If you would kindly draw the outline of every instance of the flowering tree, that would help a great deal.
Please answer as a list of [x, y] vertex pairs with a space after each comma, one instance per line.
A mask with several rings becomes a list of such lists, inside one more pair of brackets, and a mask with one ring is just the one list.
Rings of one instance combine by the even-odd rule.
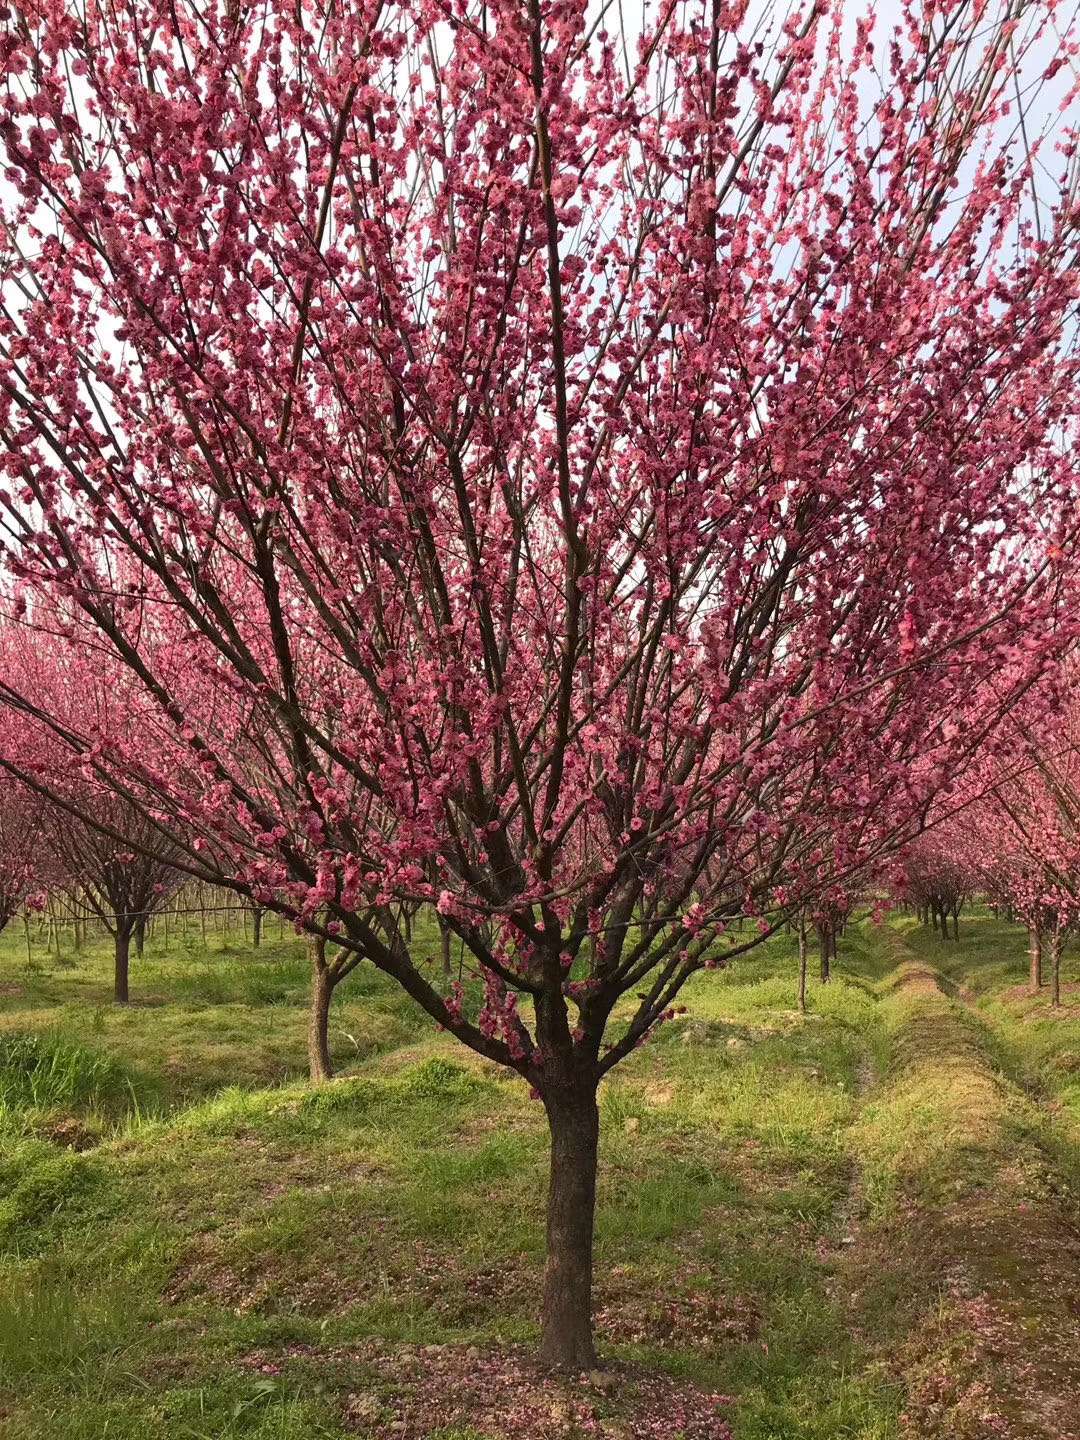
[[[47, 840], [58, 857], [71, 884], [112, 937], [114, 950], [114, 999], [123, 1005], [129, 1001], [129, 961], [132, 941], [150, 916], [173, 894], [179, 877], [161, 847], [160, 835], [140, 809], [133, 810], [107, 788], [76, 795], [77, 808], [93, 817], [93, 824], [77, 821], [66, 811], [53, 812]], [[113, 838], [122, 833], [124, 840]]]
[[43, 845], [43, 805], [17, 782], [5, 777], [0, 783], [0, 930], [4, 929], [31, 895], [39, 891], [54, 878], [50, 855]]
[[980, 857], [984, 888], [1028, 927], [1031, 985], [1034, 992], [1042, 985], [1043, 940], [1049, 944], [1052, 1005], [1060, 1005], [1061, 951], [1066, 938], [1080, 922], [1080, 711], [1075, 694], [1075, 674], [1066, 670], [1065, 697], [1054, 708], [1030, 707], [1011, 719], [1011, 757], [996, 756], [983, 765], [986, 796], [973, 808], [966, 826], [969, 841]]
[[[146, 922], [175, 891], [183, 877], [172, 862], [182, 854], [174, 839], [175, 827], [164, 828], [159, 814], [142, 796], [139, 802], [127, 798], [117, 786], [103, 782], [92, 761], [93, 748], [106, 736], [127, 736], [145, 751], [150, 738], [142, 732], [138, 707], [133, 704], [129, 674], [101, 649], [74, 649], [57, 629], [56, 611], [42, 608], [38, 633], [11, 627], [0, 633], [0, 661], [5, 673], [53, 717], [54, 725], [45, 728], [32, 716], [9, 710], [0, 733], [0, 753], [19, 777], [6, 783], [19, 801], [19, 814], [34, 821], [15, 842], [22, 848], [24, 872], [48, 877], [54, 885], [75, 892], [114, 939], [114, 996], [120, 1004], [129, 1000], [129, 963], [132, 940], [140, 954]], [[75, 733], [85, 738], [85, 753], [74, 756], [69, 740]]]
[[[748, 946], [915, 831], [936, 789], [1050, 663], [1073, 536], [1075, 366], [1061, 323], [1076, 295], [1074, 135], [1061, 131], [1064, 156], [1005, 113], [1037, 73], [1056, 5], [904, 4], [893, 36], [811, 0], [766, 35], [738, 3], [658, 3], [635, 34], [612, 34], [612, 10], [557, 0], [387, 0], [86, 5], [16, 0], [1, 53], [0, 132], [5, 168], [0, 384], [6, 552], [27, 621], [48, 610], [74, 646], [103, 648], [127, 670], [139, 723], [82, 729], [9, 680], [6, 702], [61, 733], [92, 773], [174, 835], [183, 869], [228, 885], [382, 970], [458, 1040], [522, 1075], [545, 1105], [552, 1137], [542, 1354], [552, 1364], [588, 1366], [599, 1082], [667, 1015], [689, 975]], [[418, 901], [433, 903], [466, 957], [479, 1000], [414, 955], [397, 918]]]
[[845, 928], [852, 906], [852, 896], [844, 887], [834, 886], [820, 898], [814, 910], [813, 917], [819, 940], [820, 976], [822, 983], [828, 983], [831, 977], [831, 963], [836, 959], [838, 938]]
[[976, 859], [971, 850], [969, 821], [966, 815], [963, 821], [931, 831], [912, 846], [904, 856], [902, 884], [905, 897], [916, 906], [924, 923], [932, 923], [944, 940], [949, 938], [949, 917], [953, 923], [953, 939], [959, 939], [959, 914], [978, 886], [979, 876]]

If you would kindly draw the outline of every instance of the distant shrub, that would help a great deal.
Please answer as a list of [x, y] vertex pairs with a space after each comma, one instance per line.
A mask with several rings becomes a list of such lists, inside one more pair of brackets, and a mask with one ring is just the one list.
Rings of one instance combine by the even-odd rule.
[[410, 1096], [420, 1099], [466, 1098], [486, 1090], [486, 1081], [467, 1068], [441, 1057], [431, 1057], [407, 1071], [400, 1077], [399, 1086]]

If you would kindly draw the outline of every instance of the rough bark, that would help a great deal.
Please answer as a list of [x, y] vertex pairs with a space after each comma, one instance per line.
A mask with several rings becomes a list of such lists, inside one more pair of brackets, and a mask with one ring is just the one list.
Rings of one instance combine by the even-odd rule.
[[1029, 963], [1030, 985], [1033, 992], [1037, 991], [1043, 984], [1042, 963], [1041, 934], [1036, 926], [1029, 926]]
[[312, 943], [312, 980], [308, 1035], [309, 1075], [313, 1083], [322, 1083], [332, 1078], [333, 1072], [328, 1043], [328, 1031], [329, 1011], [335, 980], [332, 970], [325, 962], [325, 941], [317, 941]]
[[129, 979], [130, 929], [119, 921], [114, 940], [114, 1000], [122, 1004], [129, 1002]]
[[593, 1238], [598, 1148], [599, 1117], [594, 1086], [578, 1084], [545, 1099], [551, 1137], [550, 1173], [547, 1220], [547, 1254], [542, 1309], [541, 1364], [572, 1372], [591, 1369], [597, 1364], [592, 1331], [592, 1292]]

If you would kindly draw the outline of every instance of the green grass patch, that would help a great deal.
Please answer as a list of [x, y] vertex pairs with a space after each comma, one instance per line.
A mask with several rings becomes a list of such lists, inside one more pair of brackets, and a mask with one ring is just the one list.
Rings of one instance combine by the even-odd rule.
[[[299, 939], [271, 934], [256, 953], [236, 929], [208, 939], [190, 927], [164, 941], [160, 931], [132, 967], [133, 1005], [112, 1006], [107, 945], [26, 959], [15, 936], [0, 943], [0, 1398], [5, 1440], [58, 1440], [342, 1437], [347, 1398], [362, 1370], [355, 1347], [534, 1343], [542, 1272], [547, 1146], [545, 1115], [523, 1086], [442, 1036], [384, 976], [360, 966], [335, 995], [330, 1039], [341, 1078], [315, 1090], [305, 1083], [307, 959]], [[970, 989], [975, 1005], [896, 980], [896, 931], [865, 922], [849, 925], [829, 986], [811, 976], [808, 1014], [797, 1012], [794, 936], [786, 934], [686, 988], [687, 1010], [602, 1084], [596, 1290], [603, 1355], [731, 1394], [735, 1440], [899, 1440], [906, 1392], [894, 1357], [927, 1321], [909, 1207], [948, 1207], [1002, 1185], [1015, 1198], [1052, 1185], [1049, 1130], [1060, 1138], [1080, 1065], [1007, 991], [1024, 979], [1023, 937], [1001, 931], [1001, 956], [977, 976], [976, 925], [945, 980]], [[415, 942], [437, 956], [437, 932], [421, 922]], [[507, 1440], [463, 1430], [436, 1440]]]

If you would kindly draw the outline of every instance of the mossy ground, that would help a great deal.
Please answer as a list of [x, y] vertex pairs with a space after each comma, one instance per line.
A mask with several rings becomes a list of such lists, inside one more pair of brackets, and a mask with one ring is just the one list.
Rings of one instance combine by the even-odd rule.
[[[359, 970], [339, 990], [330, 1034], [341, 1079], [316, 1092], [304, 1083], [306, 962], [301, 942], [272, 930], [260, 951], [193, 929], [132, 964], [132, 1005], [112, 1007], [107, 949], [27, 955], [18, 933], [0, 940], [0, 1429], [9, 1440], [282, 1439], [393, 1434], [418, 1374], [505, 1367], [535, 1342], [547, 1147], [541, 1110], [520, 1085], [455, 1046], [373, 971]], [[689, 988], [688, 1011], [605, 1083], [597, 1256], [598, 1332], [606, 1366], [623, 1379], [602, 1401], [593, 1430], [568, 1400], [548, 1408], [539, 1434], [653, 1435], [634, 1421], [646, 1376], [731, 1400], [722, 1410], [737, 1440], [1074, 1435], [1080, 1380], [1076, 1326], [1076, 1196], [1080, 1178], [1080, 1012], [1054, 1015], [1024, 994], [1024, 934], [980, 915], [947, 947], [904, 920], [851, 927], [830, 986], [812, 985], [810, 1013], [795, 1010], [793, 948], [785, 937]], [[525, 1422], [491, 1416], [450, 1430], [433, 1414], [433, 1438], [525, 1440]], [[416, 942], [436, 954], [436, 937], [420, 927]]]

